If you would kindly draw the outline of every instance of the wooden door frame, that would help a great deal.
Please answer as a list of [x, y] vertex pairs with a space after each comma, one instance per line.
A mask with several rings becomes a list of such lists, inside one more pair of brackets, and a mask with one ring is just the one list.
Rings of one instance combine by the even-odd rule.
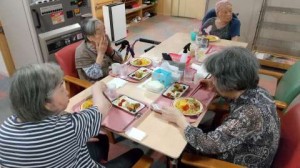
[[9, 76], [11, 76], [15, 71], [15, 66], [11, 55], [7, 41], [5, 35], [2, 25], [1, 20], [0, 22], [0, 50], [3, 56], [4, 63], [6, 66]]

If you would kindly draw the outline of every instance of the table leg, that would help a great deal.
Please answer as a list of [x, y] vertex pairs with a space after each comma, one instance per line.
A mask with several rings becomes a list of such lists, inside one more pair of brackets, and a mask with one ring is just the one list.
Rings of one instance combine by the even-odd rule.
[[178, 160], [176, 159], [172, 159], [174, 158], [167, 157], [167, 167], [170, 168], [178, 168]]

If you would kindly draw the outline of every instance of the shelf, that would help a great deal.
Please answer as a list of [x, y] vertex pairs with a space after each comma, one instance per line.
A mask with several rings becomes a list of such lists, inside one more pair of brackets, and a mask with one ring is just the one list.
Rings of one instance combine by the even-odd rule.
[[268, 57], [266, 58], [259, 58], [259, 61], [261, 65], [278, 69], [281, 69], [286, 70], [292, 66], [297, 60], [296, 58], [292, 58], [289, 56], [283, 54], [271, 53], [268, 51], [258, 50], [257, 49], [255, 53], [261, 53], [266, 55]]
[[136, 12], [141, 10], [142, 9], [148, 8], [153, 6], [156, 4], [145, 5], [147, 4], [142, 4], [138, 7], [130, 9], [126, 9], [126, 14], [128, 14]]
[[268, 22], [263, 22], [262, 27], [263, 28], [278, 30], [283, 31], [293, 32], [300, 33], [300, 25], [283, 24], [280, 23]]
[[266, 50], [273, 53], [276, 53], [300, 59], [300, 49], [299, 51], [300, 46], [300, 42], [280, 40], [271, 39], [267, 38], [258, 38], [256, 44], [257, 49], [262, 50]]
[[300, 15], [300, 9], [296, 8], [288, 8], [280, 7], [268, 6], [267, 8], [266, 6], [266, 11], [269, 12], [269, 11], [282, 13], [283, 14], [293, 14]]

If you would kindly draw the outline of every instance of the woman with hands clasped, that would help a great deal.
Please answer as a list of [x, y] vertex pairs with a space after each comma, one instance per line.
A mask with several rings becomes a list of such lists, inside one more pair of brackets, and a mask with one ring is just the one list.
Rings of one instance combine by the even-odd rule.
[[[100, 134], [101, 123], [107, 114], [111, 104], [103, 95], [104, 84], [101, 82], [96, 82], [92, 87], [92, 91], [94, 106], [79, 112], [69, 113], [64, 112], [68, 105], [69, 101], [68, 92], [64, 86], [63, 73], [58, 65], [51, 63], [39, 64], [28, 65], [17, 70], [12, 79], [10, 90], [10, 97], [13, 115], [7, 118], [0, 127], [0, 167], [28, 167], [32, 168], [43, 167], [53, 167], [96, 168], [100, 167], [123, 168], [130, 168], [142, 157], [143, 151], [139, 149], [132, 149], [112, 160], [107, 161], [109, 145], [107, 136]], [[95, 136], [100, 137], [98, 142], [90, 142], [89, 139]]]
[[246, 49], [238, 47], [232, 47], [210, 56], [204, 63], [207, 71], [213, 76], [209, 79], [202, 81], [204, 85], [207, 89], [216, 91], [219, 95], [223, 97], [229, 102], [230, 106], [229, 114], [225, 119], [222, 124], [212, 131], [205, 133], [199, 128], [190, 125], [187, 121], [183, 114], [173, 107], [164, 107], [162, 111], [162, 115], [164, 119], [177, 125], [184, 135], [187, 142], [200, 153], [216, 155], [218, 159], [249, 167], [270, 167], [278, 146], [280, 134], [280, 123], [278, 118], [274, 101], [267, 91], [257, 85], [259, 80], [258, 73], [259, 65], [257, 59], [251, 52]]
[[113, 49], [111, 45], [110, 41], [108, 37], [105, 33], [105, 28], [103, 22], [95, 18], [91, 18], [83, 22], [81, 27], [85, 40], [77, 47], [75, 55], [75, 63], [80, 79], [91, 81], [91, 82], [96, 81], [105, 77], [108, 75], [110, 66], [114, 63], [122, 63], [122, 58], [121, 53]]

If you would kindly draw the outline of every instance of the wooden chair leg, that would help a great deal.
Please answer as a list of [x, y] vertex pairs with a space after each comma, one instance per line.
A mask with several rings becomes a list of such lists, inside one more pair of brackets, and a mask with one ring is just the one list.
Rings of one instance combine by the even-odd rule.
[[153, 159], [151, 157], [144, 155], [137, 161], [139, 162], [136, 162], [133, 166], [133, 168], [151, 168], [152, 162], [153, 164]]
[[105, 131], [108, 137], [110, 143], [115, 144], [116, 142], [116, 140], [113, 133], [107, 130]]

